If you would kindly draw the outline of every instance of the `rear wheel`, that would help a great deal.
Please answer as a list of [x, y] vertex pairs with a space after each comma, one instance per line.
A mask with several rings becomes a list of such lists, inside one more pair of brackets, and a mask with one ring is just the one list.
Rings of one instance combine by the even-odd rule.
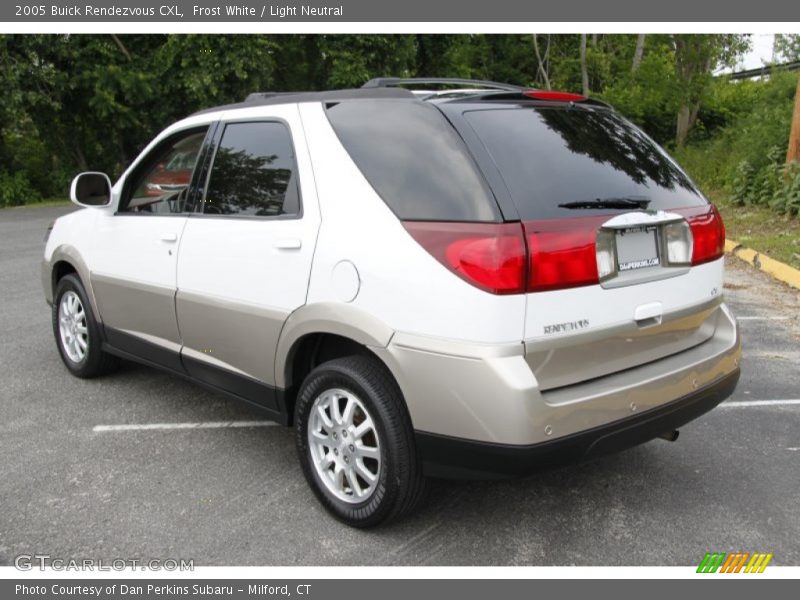
[[52, 312], [53, 329], [58, 349], [63, 362], [73, 375], [83, 378], [95, 377], [113, 371], [119, 364], [119, 359], [103, 351], [100, 330], [92, 312], [86, 292], [80, 280], [75, 275], [69, 274], [60, 279], [56, 287]]
[[425, 487], [415, 450], [412, 428], [399, 387], [382, 364], [374, 358], [363, 356], [352, 356], [327, 362], [317, 367], [307, 376], [300, 389], [295, 410], [296, 444], [305, 476], [320, 501], [335, 517], [352, 526], [369, 527], [406, 514], [418, 504]]

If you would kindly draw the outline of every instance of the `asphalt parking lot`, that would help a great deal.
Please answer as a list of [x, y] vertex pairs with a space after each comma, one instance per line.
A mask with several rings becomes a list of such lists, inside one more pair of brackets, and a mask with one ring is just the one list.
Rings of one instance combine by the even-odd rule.
[[46, 553], [59, 558], [193, 558], [196, 565], [697, 565], [707, 551], [773, 552], [773, 565], [800, 565], [800, 295], [730, 258], [725, 293], [740, 321], [744, 343], [742, 377], [734, 396], [710, 413], [683, 428], [678, 442], [656, 441], [594, 463], [542, 473], [524, 480], [497, 482], [434, 482], [427, 502], [418, 513], [397, 524], [367, 532], [350, 529], [329, 518], [308, 489], [298, 466], [291, 432], [277, 426], [193, 429], [95, 430], [96, 426], [138, 424], [250, 421], [261, 417], [246, 407], [158, 371], [129, 363], [114, 376], [88, 382], [70, 377], [58, 358], [38, 277], [43, 235], [48, 223], [69, 208], [28, 208], [0, 210], [0, 564], [11, 564], [18, 554]]

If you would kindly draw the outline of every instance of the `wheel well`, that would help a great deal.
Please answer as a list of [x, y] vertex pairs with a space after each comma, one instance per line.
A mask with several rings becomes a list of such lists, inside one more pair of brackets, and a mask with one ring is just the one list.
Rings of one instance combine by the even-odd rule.
[[375, 356], [366, 346], [347, 337], [328, 333], [312, 333], [304, 336], [297, 341], [289, 354], [286, 369], [286, 377], [287, 387], [285, 393], [285, 405], [290, 425], [293, 420], [294, 405], [297, 393], [301, 384], [308, 374], [317, 366], [327, 361], [352, 355]]
[[66, 261], [61, 260], [55, 263], [52, 269], [52, 288], [55, 292], [55, 288], [60, 280], [65, 276], [71, 274], [77, 275], [77, 271], [73, 265]]

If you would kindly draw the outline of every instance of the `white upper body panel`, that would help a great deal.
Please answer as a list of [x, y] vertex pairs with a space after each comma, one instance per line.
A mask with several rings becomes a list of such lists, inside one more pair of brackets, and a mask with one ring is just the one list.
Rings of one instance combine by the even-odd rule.
[[496, 296], [478, 289], [451, 273], [415, 241], [361, 173], [341, 144], [320, 103], [300, 104], [319, 197], [322, 221], [309, 287], [308, 304], [339, 300], [331, 280], [336, 264], [347, 260], [355, 266], [360, 280], [360, 289], [352, 304], [377, 317], [396, 331], [480, 343], [498, 343], [521, 342], [525, 308], [525, 296]]

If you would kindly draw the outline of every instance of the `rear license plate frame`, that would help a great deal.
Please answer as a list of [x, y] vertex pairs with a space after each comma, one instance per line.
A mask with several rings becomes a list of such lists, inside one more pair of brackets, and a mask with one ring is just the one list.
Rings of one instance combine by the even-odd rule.
[[617, 230], [615, 234], [615, 242], [618, 272], [622, 273], [660, 266], [661, 262], [658, 227], [654, 225], [631, 227]]

